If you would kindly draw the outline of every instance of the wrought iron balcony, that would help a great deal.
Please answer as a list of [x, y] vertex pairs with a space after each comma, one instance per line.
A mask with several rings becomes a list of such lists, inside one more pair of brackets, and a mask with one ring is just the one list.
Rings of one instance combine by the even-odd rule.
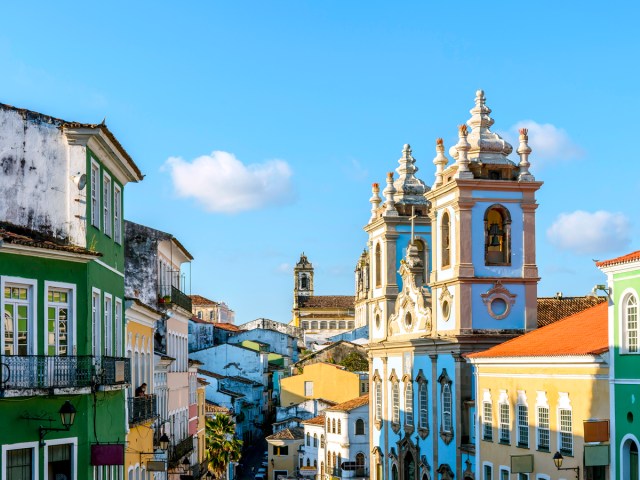
[[91, 386], [94, 379], [95, 369], [93, 357], [89, 356], [77, 356], [12, 355], [8, 356], [0, 356], [0, 390], [21, 390], [67, 388], [79, 388]]
[[104, 356], [99, 358], [101, 367], [98, 384], [107, 386], [114, 385], [122, 385], [131, 383], [131, 376], [130, 359], [123, 357], [116, 357]]
[[128, 413], [129, 425], [134, 425], [139, 424], [145, 421], [153, 419], [157, 417], [157, 398], [155, 394], [148, 395], [137, 397], [128, 397]]
[[176, 468], [179, 464], [181, 459], [188, 454], [194, 449], [193, 440], [193, 436], [189, 436], [174, 445], [170, 446], [169, 453], [169, 469]]
[[173, 285], [160, 285], [158, 291], [158, 304], [165, 305], [174, 304], [190, 312], [192, 311], [192, 302], [191, 298]]
[[194, 479], [199, 479], [205, 476], [208, 470], [208, 464], [209, 462], [205, 460], [199, 464], [194, 465], [192, 468], [192, 475]]

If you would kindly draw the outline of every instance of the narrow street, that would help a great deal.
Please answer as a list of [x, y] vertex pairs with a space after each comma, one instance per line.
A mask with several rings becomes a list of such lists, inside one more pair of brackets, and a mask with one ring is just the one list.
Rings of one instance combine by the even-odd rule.
[[262, 462], [266, 462], [266, 458], [263, 453], [267, 450], [267, 443], [264, 439], [260, 439], [247, 449], [241, 458], [238, 474], [237, 476], [238, 480], [253, 480], [255, 475], [261, 466]]

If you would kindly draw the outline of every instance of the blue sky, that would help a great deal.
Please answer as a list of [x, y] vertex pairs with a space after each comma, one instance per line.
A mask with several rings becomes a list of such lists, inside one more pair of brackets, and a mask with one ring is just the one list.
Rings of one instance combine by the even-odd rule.
[[353, 294], [353, 269], [367, 238], [362, 230], [369, 217], [370, 185], [396, 167], [403, 143], [411, 143], [421, 179], [432, 185], [435, 137], [443, 137], [447, 150], [457, 140], [457, 125], [467, 121], [477, 88], [484, 88], [497, 131], [513, 138], [518, 124], [530, 126], [531, 172], [545, 183], [538, 194], [537, 231], [540, 295], [583, 295], [604, 278], [591, 262], [638, 249], [640, 234], [637, 211], [640, 171], [636, 142], [639, 124], [637, 5], [582, 1], [578, 7], [560, 2], [358, 2], [301, 0], [265, 2], [111, 2], [105, 3], [13, 2], [2, 5], [3, 27], [0, 31], [0, 101], [74, 121], [100, 122], [103, 118], [143, 171], [146, 180], [126, 187], [125, 217], [174, 234], [194, 255], [191, 292], [227, 302], [236, 311], [238, 324], [261, 316], [288, 322], [292, 299], [292, 266], [303, 250], [316, 267], [315, 287], [318, 294]]

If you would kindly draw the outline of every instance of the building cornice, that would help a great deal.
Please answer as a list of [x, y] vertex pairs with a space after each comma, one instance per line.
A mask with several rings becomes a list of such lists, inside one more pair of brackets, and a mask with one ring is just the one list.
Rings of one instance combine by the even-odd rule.
[[85, 254], [60, 250], [34, 247], [4, 242], [0, 246], [0, 253], [14, 254], [49, 259], [68, 261], [79, 263], [87, 263], [93, 260], [96, 261], [96, 255]]

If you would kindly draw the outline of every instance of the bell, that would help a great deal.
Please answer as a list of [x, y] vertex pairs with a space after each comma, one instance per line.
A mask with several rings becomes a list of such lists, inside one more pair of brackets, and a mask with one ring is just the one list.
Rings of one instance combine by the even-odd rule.
[[494, 247], [498, 247], [500, 246], [500, 242], [499, 237], [498, 235], [492, 235], [491, 238], [489, 246]]

